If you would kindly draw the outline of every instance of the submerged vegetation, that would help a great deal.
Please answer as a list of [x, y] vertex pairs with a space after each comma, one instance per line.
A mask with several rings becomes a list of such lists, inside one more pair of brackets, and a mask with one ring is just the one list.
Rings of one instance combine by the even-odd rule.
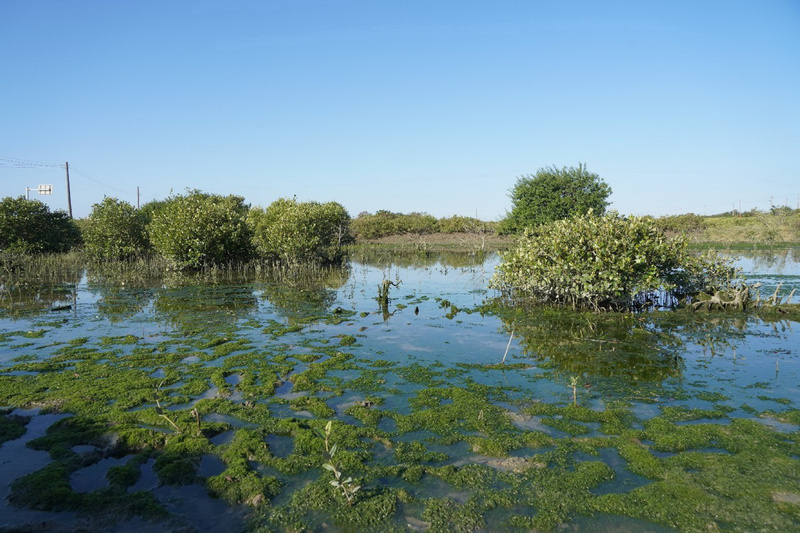
[[[164, 274], [148, 280], [97, 264], [80, 286], [77, 306], [63, 313], [42, 309], [4, 317], [7, 327], [0, 339], [0, 440], [10, 444], [26, 438], [46, 412], [60, 417], [27, 441], [26, 450], [48, 453], [49, 460], [8, 480], [10, 509], [36, 509], [85, 529], [113, 528], [120, 522], [154, 524], [166, 530], [202, 528], [206, 507], [233, 530], [486, 531], [550, 530], [562, 527], [591, 530], [605, 521], [636, 529], [716, 530], [792, 530], [800, 527], [800, 400], [786, 383], [794, 383], [792, 314], [759, 317], [744, 313], [578, 313], [554, 308], [534, 311], [482, 302], [490, 267], [476, 255], [440, 258], [417, 254], [406, 269], [380, 253], [363, 263], [301, 271], [278, 267], [239, 279], [240, 273], [209, 270], [195, 275]], [[376, 284], [392, 279], [391, 298], [375, 302]], [[435, 276], [431, 286], [415, 280]], [[96, 479], [84, 488], [78, 480]]]

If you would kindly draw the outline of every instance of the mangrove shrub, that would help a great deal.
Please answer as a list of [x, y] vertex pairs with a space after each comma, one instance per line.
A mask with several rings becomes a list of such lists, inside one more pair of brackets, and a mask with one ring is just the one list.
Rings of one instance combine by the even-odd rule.
[[95, 204], [83, 227], [83, 235], [85, 246], [85, 250], [89, 257], [98, 260], [119, 260], [128, 259], [141, 254], [147, 250], [149, 243], [145, 229], [146, 220], [143, 214], [127, 202], [106, 196], [101, 203]]
[[12, 253], [55, 253], [67, 251], [81, 242], [80, 230], [66, 212], [60, 211], [51, 212], [47, 205], [37, 200], [29, 200], [23, 197], [6, 197], [0, 203], [0, 251]]
[[349, 227], [350, 217], [345, 208], [337, 202], [320, 203], [316, 202], [299, 202], [295, 199], [282, 198], [276, 201], [266, 208], [254, 208], [249, 212], [248, 223], [253, 233], [253, 240], [257, 254], [263, 259], [288, 264], [311, 263], [328, 263], [339, 261], [343, 255], [343, 246], [351, 240]]
[[585, 309], [627, 310], [651, 302], [670, 306], [687, 297], [728, 289], [735, 280], [736, 272], [728, 263], [710, 255], [695, 256], [689, 252], [685, 237], [667, 238], [652, 219], [632, 217], [627, 218], [614, 213], [599, 217], [591, 213], [565, 220], [557, 221], [534, 230], [527, 229], [515, 248], [504, 254], [490, 285], [509, 296], [532, 299], [539, 303], [562, 305]]
[[430, 234], [438, 231], [438, 222], [436, 218], [426, 213], [411, 213], [407, 214], [397, 213], [386, 210], [380, 210], [373, 214], [363, 212], [359, 214], [357, 218], [352, 221], [352, 231], [358, 239], [374, 239], [392, 235], [412, 234], [417, 235]]
[[583, 214], [591, 211], [597, 214], [603, 214], [609, 203], [607, 199], [612, 190], [597, 174], [589, 172], [582, 163], [577, 167], [545, 167], [538, 170], [535, 175], [521, 176], [509, 192], [512, 203], [512, 210], [501, 223], [501, 231], [505, 233], [520, 233], [527, 227], [533, 227]]
[[233, 195], [225, 196], [204, 193], [194, 190], [184, 195], [171, 196], [165, 204], [157, 208], [152, 214], [152, 219], [147, 228], [153, 247], [175, 268], [181, 270], [202, 268], [217, 265], [246, 261], [252, 258], [252, 232], [246, 221], [249, 208], [242, 197]]

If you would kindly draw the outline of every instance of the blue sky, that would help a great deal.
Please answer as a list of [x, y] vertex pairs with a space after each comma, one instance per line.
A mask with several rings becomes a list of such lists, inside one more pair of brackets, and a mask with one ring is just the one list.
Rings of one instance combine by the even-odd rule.
[[800, 203], [800, 1], [496, 1], [443, 0], [83, 1], [0, 0], [0, 196], [17, 196], [43, 182], [55, 185], [52, 197], [38, 196], [54, 209], [67, 208], [63, 162], [70, 161], [74, 216], [82, 217], [107, 194], [135, 204], [137, 185], [143, 202], [196, 188], [209, 192], [242, 195], [253, 205], [267, 205], [279, 197], [341, 202], [353, 216], [364, 210], [421, 211], [440, 216], [477, 214], [482, 220], [499, 220], [511, 206], [507, 195], [517, 178], [546, 166], [575, 166], [582, 161], [612, 187], [612, 208], [626, 214], [707, 213]]

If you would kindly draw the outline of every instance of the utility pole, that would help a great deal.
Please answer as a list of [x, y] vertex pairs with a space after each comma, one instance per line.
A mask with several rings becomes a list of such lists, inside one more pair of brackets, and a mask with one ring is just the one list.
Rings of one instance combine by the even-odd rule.
[[137, 209], [140, 209], [140, 193], [139, 186], [137, 186]]
[[71, 194], [69, 174], [69, 167], [68, 162], [65, 162], [66, 176], [67, 199], [68, 205], [68, 213], [71, 220], [73, 217], [71, 198]]

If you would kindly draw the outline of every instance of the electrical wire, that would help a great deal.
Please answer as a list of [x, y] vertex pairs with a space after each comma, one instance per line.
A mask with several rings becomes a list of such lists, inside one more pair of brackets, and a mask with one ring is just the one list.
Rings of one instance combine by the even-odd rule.
[[30, 161], [13, 158], [4, 157], [0, 157], [0, 161], [12, 163], [12, 165], [8, 165], [0, 164], [0, 166], [11, 168], [22, 168], [45, 167], [62, 167], [63, 169], [64, 164], [44, 163], [34, 161]]
[[94, 178], [79, 169], [75, 168], [74, 166], [70, 166], [70, 172], [73, 172], [90, 181], [97, 184], [120, 193], [128, 195], [135, 195], [135, 192], [128, 190], [122, 189], [108, 184]]

